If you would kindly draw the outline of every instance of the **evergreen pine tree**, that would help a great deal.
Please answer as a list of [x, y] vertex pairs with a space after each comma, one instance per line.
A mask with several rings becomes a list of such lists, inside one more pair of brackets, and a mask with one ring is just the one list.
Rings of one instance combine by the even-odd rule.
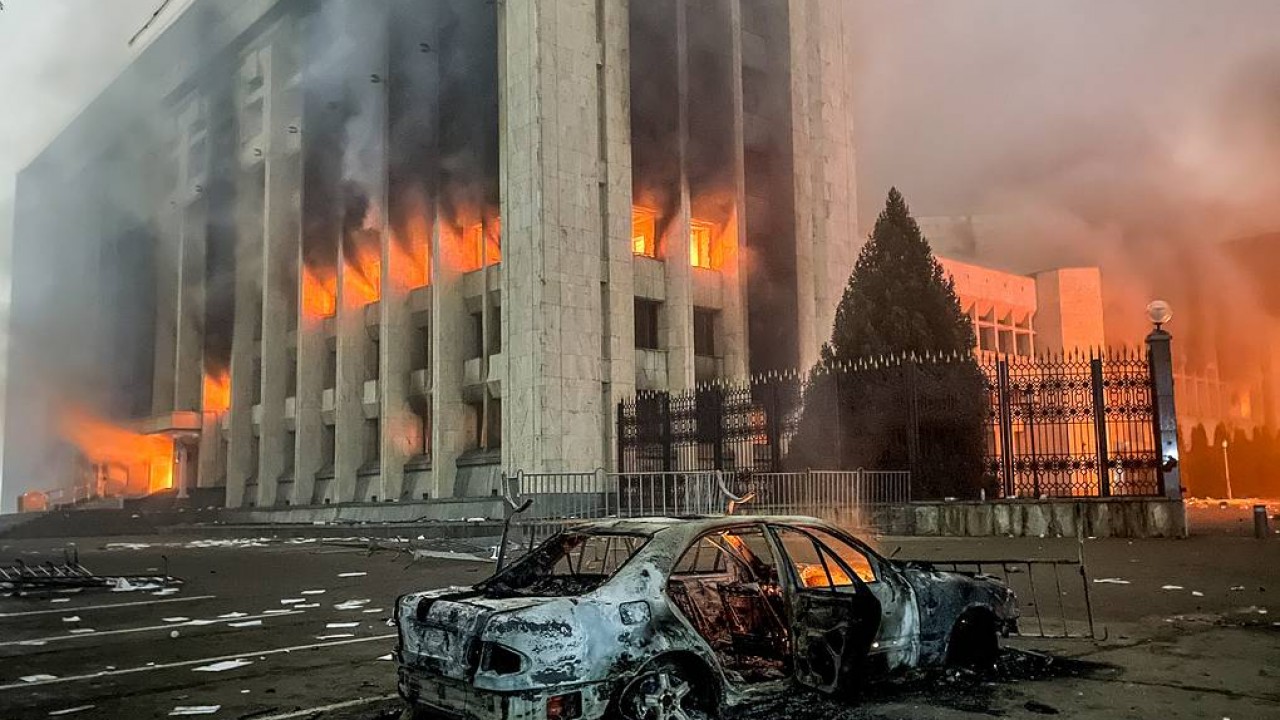
[[[984, 423], [987, 402], [985, 378], [973, 358], [975, 338], [970, 318], [962, 312], [953, 284], [934, 257], [902, 195], [892, 188], [868, 242], [862, 248], [838, 308], [830, 341], [824, 345], [818, 366], [811, 371], [805, 394], [805, 404], [789, 459], [791, 467], [855, 469], [911, 470], [914, 497], [975, 497], [983, 481]], [[942, 356], [945, 362], [920, 362], [910, 359]]]
[[952, 282], [935, 258], [900, 192], [894, 187], [889, 192], [885, 208], [879, 216], [869, 240], [862, 248], [837, 310], [832, 337], [823, 352], [824, 364], [914, 352], [971, 353], [975, 343], [971, 320], [962, 311]]

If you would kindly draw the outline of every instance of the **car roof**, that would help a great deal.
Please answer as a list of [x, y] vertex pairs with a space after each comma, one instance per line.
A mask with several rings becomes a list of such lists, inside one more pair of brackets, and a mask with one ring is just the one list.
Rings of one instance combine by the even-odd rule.
[[615, 533], [651, 536], [663, 531], [675, 528], [691, 533], [701, 533], [723, 527], [729, 527], [762, 522], [788, 525], [827, 525], [815, 517], [801, 516], [773, 515], [752, 516], [746, 515], [723, 516], [684, 516], [676, 517], [658, 516], [621, 519], [606, 519], [575, 522], [568, 529], [597, 533]]

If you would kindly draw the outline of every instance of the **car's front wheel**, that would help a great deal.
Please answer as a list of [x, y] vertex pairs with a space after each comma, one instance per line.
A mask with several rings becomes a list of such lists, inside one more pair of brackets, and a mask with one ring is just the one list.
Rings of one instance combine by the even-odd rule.
[[670, 660], [658, 660], [634, 678], [622, 691], [618, 705], [622, 715], [629, 720], [709, 720], [715, 716], [713, 699], [705, 683], [685, 664]]

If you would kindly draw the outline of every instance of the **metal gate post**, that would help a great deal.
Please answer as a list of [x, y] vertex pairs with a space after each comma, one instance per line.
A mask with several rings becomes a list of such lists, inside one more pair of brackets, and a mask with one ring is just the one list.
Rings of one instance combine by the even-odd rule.
[[913, 475], [919, 475], [919, 418], [917, 368], [915, 359], [903, 364], [906, 375], [908, 393], [907, 416], [907, 444], [908, 466]]
[[1146, 338], [1150, 374], [1154, 441], [1157, 452], [1157, 469], [1161, 493], [1170, 500], [1182, 500], [1182, 490], [1178, 463], [1180, 457], [1178, 443], [1171, 350], [1171, 335], [1157, 325]]
[[712, 386], [711, 392], [714, 399], [714, 416], [713, 461], [715, 470], [723, 470], [725, 465], [725, 413], [724, 408], [725, 402], [723, 386], [718, 383]]
[[1096, 457], [1100, 497], [1109, 497], [1111, 493], [1108, 429], [1106, 419], [1106, 399], [1104, 383], [1103, 363], [1101, 358], [1093, 357], [1090, 362], [1093, 411], [1093, 417], [1095, 429]]
[[770, 471], [775, 472], [781, 471], [781, 451], [780, 442], [779, 393], [778, 388], [781, 381], [775, 378], [770, 382], [771, 392], [771, 407], [767, 417], [767, 429], [770, 448]]
[[663, 392], [662, 397], [662, 419], [661, 432], [662, 454], [663, 472], [673, 472], [673, 436], [674, 430], [671, 409], [671, 396], [670, 392]]
[[616, 437], [616, 463], [613, 469], [618, 472], [624, 472], [628, 469], [625, 464], [624, 439], [624, 414], [626, 405], [625, 401], [620, 401], [617, 405], [616, 425], [615, 429]]
[[1015, 496], [1012, 420], [1010, 409], [1009, 374], [1008, 360], [998, 360], [997, 365], [997, 398], [998, 404], [1001, 459], [1002, 472], [1004, 476], [1004, 496], [1007, 498]]

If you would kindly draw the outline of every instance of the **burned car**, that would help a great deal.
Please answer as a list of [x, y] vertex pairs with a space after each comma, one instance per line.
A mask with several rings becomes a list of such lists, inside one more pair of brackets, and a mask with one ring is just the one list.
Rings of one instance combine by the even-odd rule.
[[565, 720], [618, 716], [640, 720], [712, 717], [762, 694], [779, 692], [793, 683], [835, 693], [872, 677], [928, 664], [994, 662], [1001, 634], [1013, 629], [1017, 615], [1014, 593], [994, 578], [936, 571], [927, 565], [890, 561], [842, 530], [812, 518], [730, 516], [718, 518], [662, 518], [584, 522], [562, 531], [513, 564], [475, 586], [407, 594], [396, 601], [398, 688], [417, 716]]

